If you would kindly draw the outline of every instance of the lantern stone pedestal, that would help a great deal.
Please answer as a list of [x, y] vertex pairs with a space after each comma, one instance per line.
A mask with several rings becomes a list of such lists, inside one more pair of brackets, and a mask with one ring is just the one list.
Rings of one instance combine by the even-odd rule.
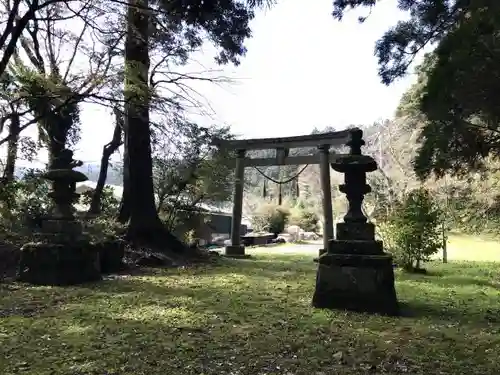
[[351, 133], [351, 139], [347, 144], [352, 148], [349, 155], [338, 155], [337, 160], [332, 163], [332, 169], [345, 174], [345, 184], [340, 186], [340, 190], [345, 193], [349, 203], [349, 209], [344, 218], [344, 223], [338, 223], [336, 227], [336, 238], [330, 241], [327, 251], [322, 253], [317, 260], [318, 266], [315, 292], [313, 298], [313, 306], [320, 308], [331, 308], [392, 315], [396, 315], [399, 310], [395, 289], [392, 256], [384, 252], [382, 242], [375, 240], [375, 228], [373, 224], [368, 222], [361, 209], [364, 195], [372, 190], [366, 183], [366, 173], [376, 170], [377, 166], [373, 158], [361, 154], [361, 147], [364, 143], [361, 130], [357, 129]]
[[229, 245], [225, 247], [225, 251], [223, 255], [225, 257], [231, 258], [244, 259], [251, 258], [251, 255], [245, 253], [245, 246], [241, 245]]
[[36, 241], [24, 245], [21, 249], [21, 255], [18, 272], [18, 280], [38, 285], [52, 285], [56, 286], [71, 285], [100, 280], [102, 279], [100, 267], [99, 251], [97, 247], [91, 244], [82, 231], [81, 223], [75, 220], [72, 204], [79, 196], [75, 191], [76, 182], [86, 181], [87, 177], [80, 172], [72, 170], [76, 163], [72, 158], [72, 152], [68, 150], [63, 150], [59, 159], [57, 159], [43, 177], [52, 181], [52, 190], [49, 194], [53, 201], [52, 215], [42, 223], [42, 233], [37, 236]]

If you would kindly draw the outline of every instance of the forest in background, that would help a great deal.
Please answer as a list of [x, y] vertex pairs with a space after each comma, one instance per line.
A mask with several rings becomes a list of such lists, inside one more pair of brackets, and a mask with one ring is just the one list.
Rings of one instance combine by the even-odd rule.
[[[493, 157], [485, 158], [483, 169], [462, 176], [448, 173], [438, 177], [431, 175], [421, 182], [414, 171], [414, 161], [422, 142], [420, 137], [425, 123], [420, 114], [413, 111], [412, 94], [419, 86], [417, 82], [403, 97], [393, 119], [366, 124], [353, 124], [348, 127], [360, 127], [363, 131], [366, 144], [363, 148], [363, 153], [371, 156], [378, 162], [378, 171], [368, 174], [368, 182], [373, 191], [365, 197], [365, 213], [373, 220], [386, 218], [391, 208], [396, 205], [413, 189], [423, 186], [431, 191], [441, 209], [445, 212], [444, 218], [447, 229], [473, 234], [484, 233], [495, 235], [500, 225], [500, 198], [498, 191], [500, 180], [500, 162]], [[310, 165], [299, 175], [298, 179], [282, 186], [283, 201], [286, 205], [293, 206], [300, 202], [308, 207], [312, 207], [318, 218], [322, 219], [321, 191], [318, 165]], [[246, 193], [244, 207], [247, 215], [251, 215], [264, 203], [278, 204], [279, 186], [268, 180], [254, 168], [247, 168], [246, 173]], [[331, 170], [331, 176], [334, 218], [340, 221], [345, 213], [347, 201], [337, 186], [343, 183], [343, 175]], [[264, 174], [278, 181], [284, 181], [300, 172], [304, 166], [276, 167], [259, 168]], [[297, 149], [290, 155], [307, 155], [317, 152], [313, 149]], [[253, 157], [271, 157], [275, 155], [273, 150], [252, 153]], [[329, 127], [319, 129], [315, 129], [313, 133], [319, 133], [338, 130]], [[331, 149], [337, 152], [346, 151]]]
[[[420, 114], [414, 112], [414, 104], [411, 103], [412, 94], [420, 84], [416, 83], [403, 97], [393, 119], [366, 124], [353, 124], [349, 126], [363, 129], [366, 144], [362, 151], [371, 156], [378, 162], [379, 170], [368, 175], [368, 181], [374, 191], [366, 196], [365, 204], [366, 213], [373, 219], [385, 215], [393, 204], [401, 200], [404, 195], [421, 184], [414, 171], [414, 160], [421, 142], [419, 138], [424, 124]], [[454, 176], [449, 173], [439, 177], [429, 177], [423, 184], [432, 191], [445, 215], [446, 223], [449, 229], [472, 233], [487, 233], [495, 234], [500, 222], [499, 198], [496, 193], [500, 178], [499, 162], [492, 158], [486, 158], [484, 167], [480, 171], [464, 176]], [[283, 202], [291, 207], [299, 201], [311, 208], [320, 220], [322, 216], [321, 195], [318, 165], [304, 166], [262, 167], [258, 171], [254, 168], [247, 168], [245, 172], [246, 183], [245, 188], [244, 212], [247, 217], [255, 215], [261, 205], [269, 203], [278, 204], [279, 186], [266, 179], [263, 174], [279, 181], [287, 180], [297, 174], [304, 168], [297, 179], [282, 185]], [[207, 202], [228, 210], [231, 208], [232, 170], [228, 167], [221, 176], [222, 184], [214, 184], [219, 191], [220, 198], [215, 197], [215, 192], [210, 191], [204, 196], [191, 197], [193, 204]], [[167, 164], [165, 157], [157, 153], [154, 160], [156, 168], [155, 183], [157, 194], [171, 197], [175, 195], [163, 187], [168, 176], [176, 166]], [[346, 201], [344, 195], [338, 191], [338, 185], [343, 182], [343, 175], [331, 170], [332, 193], [335, 219], [340, 221], [346, 209]], [[123, 186], [122, 162], [109, 165], [105, 184]], [[98, 182], [101, 165], [97, 163], [88, 163], [76, 168], [86, 174], [90, 181]], [[314, 148], [292, 149], [290, 155], [309, 155], [318, 152]], [[275, 150], [251, 151], [250, 157], [274, 157]], [[313, 133], [330, 132], [338, 129], [328, 127], [314, 129]], [[19, 166], [15, 173], [19, 179], [28, 169]], [[344, 150], [333, 150], [340, 153]], [[189, 163], [188, 156], [184, 160]], [[207, 175], [201, 178], [208, 179]]]

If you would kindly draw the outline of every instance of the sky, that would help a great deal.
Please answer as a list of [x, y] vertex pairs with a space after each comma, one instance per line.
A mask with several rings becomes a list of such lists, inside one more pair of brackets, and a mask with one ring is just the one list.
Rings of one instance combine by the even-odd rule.
[[[307, 1], [281, 0], [270, 10], [260, 12], [252, 24], [253, 36], [246, 44], [248, 52], [238, 67], [225, 67], [222, 73], [233, 80], [233, 84], [215, 85], [201, 85], [196, 88], [212, 107], [214, 114], [211, 118], [193, 117], [201, 122], [230, 125], [234, 133], [243, 138], [258, 138], [309, 134], [313, 129], [333, 126], [339, 130], [351, 124], [367, 124], [392, 117], [402, 95], [416, 78], [412, 73], [388, 87], [380, 83], [377, 73], [377, 60], [373, 53], [376, 40], [390, 27], [405, 16], [396, 8], [396, 0], [384, 0], [375, 7], [365, 23], [359, 24], [356, 17], [369, 14], [367, 9], [347, 15], [341, 23], [331, 17], [332, 0]], [[82, 138], [75, 151], [75, 157], [89, 163], [99, 163], [103, 145], [111, 139], [113, 128], [113, 117], [104, 109], [86, 105], [82, 114]], [[220, 69], [213, 61], [213, 52], [209, 48], [195, 57], [197, 68]], [[46, 155], [42, 153], [38, 158], [40, 162], [45, 162]]]

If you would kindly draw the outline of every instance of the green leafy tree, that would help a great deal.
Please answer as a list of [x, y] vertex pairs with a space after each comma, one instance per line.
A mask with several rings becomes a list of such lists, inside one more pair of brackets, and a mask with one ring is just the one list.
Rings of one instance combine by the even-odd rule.
[[[456, 174], [482, 169], [484, 158], [489, 155], [498, 156], [500, 152], [500, 114], [497, 91], [500, 86], [500, 73], [497, 62], [499, 57], [500, 3], [486, 0], [469, 1], [461, 0], [398, 0], [399, 9], [409, 12], [410, 19], [399, 22], [385, 33], [376, 44], [375, 52], [379, 61], [379, 73], [384, 83], [389, 84], [406, 73], [414, 58], [425, 47], [433, 43], [437, 45], [435, 51], [425, 59], [420, 71], [419, 81], [405, 98], [405, 102], [402, 109], [420, 113], [422, 130], [420, 139], [421, 145], [413, 167], [419, 178], [423, 179], [433, 172], [439, 177], [448, 171]], [[358, 7], [372, 7], [377, 4], [375, 0], [335, 0], [334, 16], [340, 20], [347, 9]]]
[[186, 122], [179, 129], [176, 145], [160, 143], [156, 144], [156, 149], [153, 159], [153, 178], [158, 212], [162, 211], [167, 203], [171, 204], [175, 201], [182, 201], [183, 206], [191, 207], [200, 203], [208, 203], [217, 205], [226, 202], [230, 199], [232, 191], [234, 168], [232, 163], [234, 156], [224, 150], [218, 149], [211, 144], [214, 139], [229, 139], [233, 137], [227, 128], [214, 127], [210, 128], [202, 127], [190, 122]]
[[401, 262], [404, 269], [410, 271], [419, 271], [421, 268], [421, 263], [429, 260], [429, 257], [434, 254], [440, 249], [442, 244], [440, 236], [440, 217], [441, 213], [436, 203], [429, 192], [425, 188], [420, 188], [411, 191], [405, 198], [400, 208], [395, 211], [391, 220], [390, 226], [391, 230], [391, 241], [396, 258]]

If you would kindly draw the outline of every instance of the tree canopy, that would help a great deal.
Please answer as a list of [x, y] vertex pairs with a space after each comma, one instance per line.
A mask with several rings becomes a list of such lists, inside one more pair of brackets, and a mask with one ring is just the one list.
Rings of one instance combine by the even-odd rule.
[[[409, 12], [410, 18], [399, 22], [387, 31], [376, 44], [375, 51], [379, 64], [379, 74], [383, 83], [389, 84], [406, 74], [415, 57], [426, 45], [437, 44], [434, 52], [426, 57], [418, 72], [419, 80], [405, 97], [400, 109], [420, 114], [422, 127], [419, 150], [414, 163], [414, 170], [420, 178], [426, 178], [432, 173], [441, 176], [448, 171], [457, 174], [482, 168], [484, 158], [490, 155], [499, 156], [500, 132], [498, 128], [500, 112], [496, 97], [497, 89], [500, 83], [498, 65], [500, 10], [500, 3], [482, 0], [472, 2], [463, 0], [398, 0], [399, 9]], [[358, 7], [371, 7], [376, 5], [376, 0], [335, 0], [333, 16], [341, 20], [345, 11]]]

